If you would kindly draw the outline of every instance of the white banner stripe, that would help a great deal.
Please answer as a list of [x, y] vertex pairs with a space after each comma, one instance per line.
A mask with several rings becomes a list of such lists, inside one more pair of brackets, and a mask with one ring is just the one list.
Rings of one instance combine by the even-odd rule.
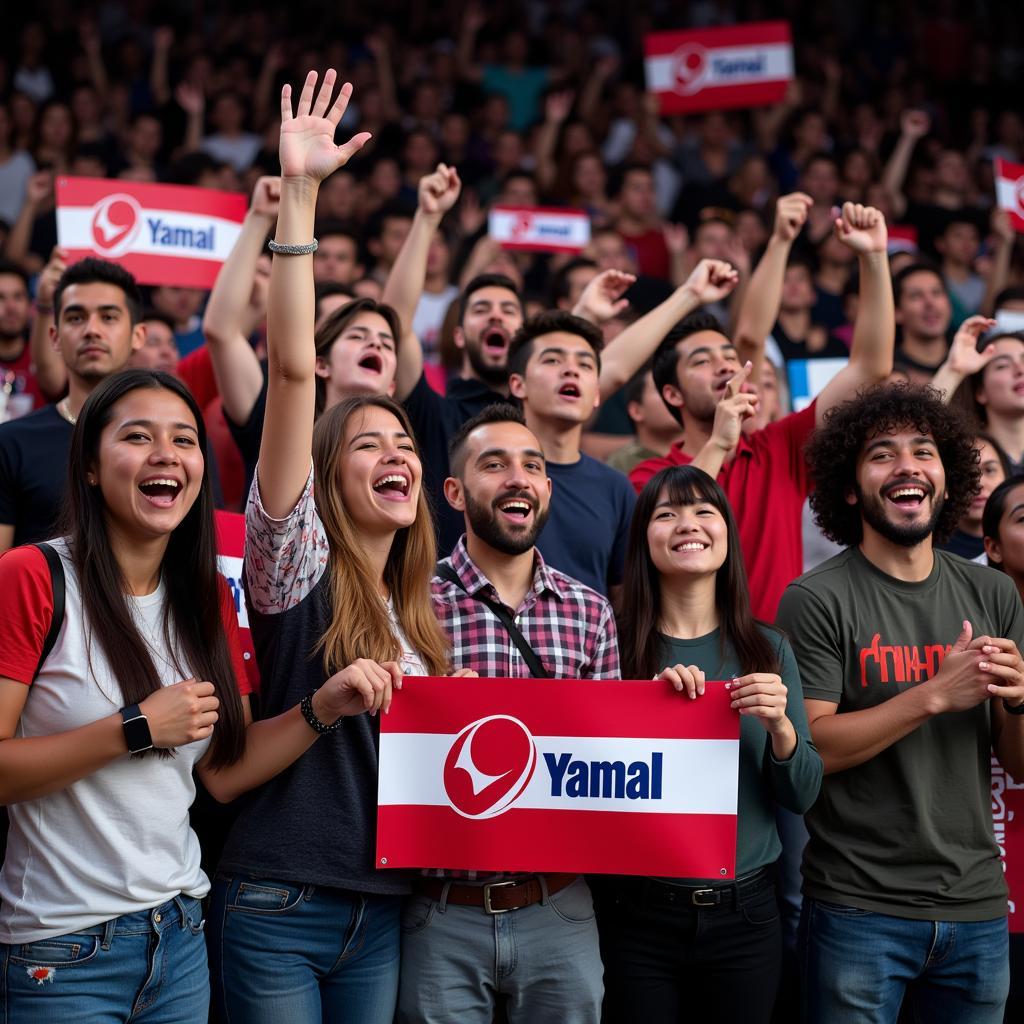
[[[534, 736], [538, 762], [528, 786], [512, 806], [517, 809], [626, 811], [644, 813], [736, 814], [738, 771], [738, 740], [611, 738]], [[456, 736], [422, 733], [383, 733], [380, 739], [379, 804], [448, 806], [443, 779], [445, 760]], [[567, 797], [565, 781], [577, 771], [571, 763], [577, 761], [586, 765], [588, 781], [609, 779], [612, 788], [634, 762], [651, 764], [653, 752], [661, 753], [661, 799], [631, 799], [627, 797]], [[554, 781], [545, 754], [551, 754], [560, 771], [560, 785]], [[591, 770], [591, 762], [620, 762], [624, 768]]]
[[[793, 74], [792, 48], [788, 42], [762, 45], [752, 44], [740, 46], [707, 49], [707, 62], [701, 79], [687, 93], [694, 94], [708, 88], [756, 83], [790, 79]], [[645, 63], [647, 88], [653, 92], [683, 92], [677, 88], [675, 54], [647, 56]]]
[[[121, 255], [152, 255], [189, 258], [219, 262], [226, 260], [241, 230], [241, 223], [229, 219], [174, 210], [144, 209], [138, 232], [131, 244]], [[103, 252], [95, 243], [92, 234], [93, 207], [64, 207], [57, 208], [57, 229], [61, 246], [74, 249], [85, 248]], [[187, 236], [183, 232], [190, 232], [197, 244], [183, 244]], [[199, 243], [199, 235], [202, 231], [208, 233]]]
[[1024, 199], [1018, 192], [1018, 179], [996, 178], [996, 193], [998, 206], [1002, 209], [1020, 214], [1024, 213]]

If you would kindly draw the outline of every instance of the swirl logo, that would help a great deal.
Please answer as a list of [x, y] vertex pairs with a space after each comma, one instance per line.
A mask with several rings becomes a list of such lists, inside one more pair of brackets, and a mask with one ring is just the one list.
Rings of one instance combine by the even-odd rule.
[[707, 73], [707, 50], [698, 43], [691, 43], [680, 48], [673, 54], [674, 79], [676, 91], [685, 95], [692, 94], [701, 88]]
[[478, 819], [494, 817], [508, 810], [526, 788], [536, 767], [537, 757], [534, 741], [526, 726], [518, 719], [505, 715], [493, 715], [478, 720], [464, 727], [455, 739], [445, 759], [443, 778], [446, 795], [452, 808], [463, 817]]
[[103, 199], [93, 207], [91, 222], [92, 239], [95, 249], [104, 256], [115, 257], [122, 255], [130, 249], [142, 225], [143, 215], [141, 207], [135, 198], [126, 194], [114, 194]]

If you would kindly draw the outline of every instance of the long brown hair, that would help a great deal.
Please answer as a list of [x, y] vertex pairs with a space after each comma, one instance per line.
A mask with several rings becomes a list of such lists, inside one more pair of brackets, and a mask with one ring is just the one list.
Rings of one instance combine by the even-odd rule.
[[[98, 642], [119, 685], [126, 705], [139, 703], [162, 686], [148, 646], [141, 635], [130, 610], [125, 578], [111, 546], [102, 491], [88, 482], [89, 471], [98, 464], [101, 433], [112, 420], [114, 404], [135, 390], [169, 390], [187, 405], [196, 422], [200, 450], [207, 452], [203, 416], [189, 390], [179, 380], [163, 372], [137, 369], [117, 373], [104, 380], [87, 399], [78, 418], [72, 438], [63, 524], [78, 581], [89, 643]], [[167, 650], [183, 652], [183, 665], [171, 654], [181, 678], [195, 677], [213, 682], [219, 703], [217, 724], [212, 736], [209, 761], [214, 768], [237, 762], [245, 746], [243, 712], [223, 624], [221, 591], [225, 581], [219, 580], [214, 523], [214, 502], [208, 469], [205, 465], [199, 495], [180, 524], [172, 531], [161, 565], [161, 579], [167, 594], [163, 627]]]
[[[398, 659], [400, 652], [385, 605], [380, 599], [377, 579], [362, 550], [342, 498], [340, 486], [340, 458], [347, 424], [352, 415], [369, 407], [378, 407], [393, 414], [411, 438], [415, 436], [404, 408], [384, 396], [362, 396], [345, 399], [322, 414], [316, 424], [313, 439], [314, 484], [316, 507], [329, 540], [331, 623], [318, 644], [329, 672], [337, 671], [360, 657], [382, 662]], [[425, 493], [421, 487], [413, 525], [396, 531], [384, 572], [384, 581], [391, 595], [395, 612], [404, 634], [431, 674], [444, 675], [449, 669], [449, 646], [431, 605], [430, 586], [437, 555], [433, 523]]]
[[652, 560], [647, 537], [648, 525], [663, 492], [673, 505], [690, 505], [706, 502], [718, 509], [726, 523], [728, 550], [725, 561], [716, 574], [715, 603], [719, 619], [722, 652], [732, 648], [743, 672], [779, 672], [778, 653], [752, 614], [746, 573], [741, 553], [737, 527], [726, 496], [716, 481], [695, 466], [677, 466], [663, 469], [648, 482], [639, 496], [633, 515], [625, 561], [622, 609], [618, 619], [623, 678], [650, 679], [664, 667], [661, 655], [663, 645], [658, 627], [661, 616], [661, 590], [659, 573]]

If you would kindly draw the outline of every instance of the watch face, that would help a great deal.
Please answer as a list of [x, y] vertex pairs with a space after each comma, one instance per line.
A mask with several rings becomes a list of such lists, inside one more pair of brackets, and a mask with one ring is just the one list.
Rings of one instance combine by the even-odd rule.
[[135, 709], [135, 716], [124, 720], [123, 725], [127, 746], [130, 753], [140, 753], [153, 747], [151, 735], [146, 717], [140, 714]]

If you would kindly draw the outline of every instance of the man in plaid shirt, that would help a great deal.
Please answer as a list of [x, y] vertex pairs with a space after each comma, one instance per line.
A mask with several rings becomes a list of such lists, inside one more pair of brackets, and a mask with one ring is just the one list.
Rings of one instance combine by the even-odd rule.
[[[435, 576], [432, 585], [437, 616], [452, 640], [454, 664], [488, 677], [530, 677], [533, 673], [502, 622], [481, 599], [505, 606], [549, 677], [602, 679], [620, 677], [615, 620], [607, 599], [546, 564], [534, 544], [548, 516], [551, 488], [540, 444], [516, 408], [499, 403], [468, 421], [452, 439], [445, 495], [450, 505], [464, 513], [466, 532], [444, 565], [454, 571], [459, 583]], [[511, 1018], [545, 1024], [598, 1024], [603, 993], [603, 973], [591, 895], [583, 877], [570, 875], [494, 876], [478, 880], [472, 874], [430, 871], [405, 910], [398, 1021], [431, 1024], [456, 1020], [463, 1024], [491, 1024], [498, 994], [507, 998]]]

